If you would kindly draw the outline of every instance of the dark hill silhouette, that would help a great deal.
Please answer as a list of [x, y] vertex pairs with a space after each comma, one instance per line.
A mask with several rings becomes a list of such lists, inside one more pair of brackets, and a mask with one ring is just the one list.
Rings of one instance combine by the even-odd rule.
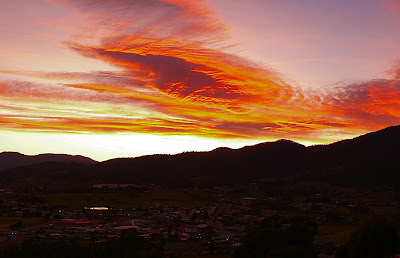
[[400, 182], [400, 163], [397, 159], [400, 155], [400, 126], [394, 126], [349, 140], [345, 140], [331, 144], [306, 147], [298, 143], [286, 140], [263, 143], [238, 149], [219, 148], [209, 152], [187, 152], [175, 155], [153, 155], [134, 158], [118, 158], [90, 165], [68, 166], [58, 163], [50, 168], [45, 164], [30, 166], [4, 171], [2, 174], [4, 182], [15, 181], [19, 178], [30, 178], [34, 181], [40, 179], [46, 183], [54, 179], [60, 185], [78, 185], [82, 187], [87, 187], [95, 183], [153, 183], [168, 186], [181, 186], [241, 183], [253, 182], [262, 179], [292, 178], [294, 180], [321, 181], [348, 186], [368, 186], [380, 184], [394, 185]]
[[245, 147], [236, 150], [225, 148], [219, 148], [210, 152], [187, 152], [176, 155], [156, 155], [132, 158], [115, 159], [103, 162], [93, 167], [99, 174], [103, 175], [105, 180], [118, 179], [122, 182], [126, 182], [134, 179], [142, 183], [158, 183], [162, 184], [168, 182], [169, 185], [176, 185], [189, 184], [197, 182], [210, 182], [220, 184], [225, 183], [244, 182], [250, 180], [248, 178], [257, 179], [266, 175], [273, 176], [278, 176], [287, 175], [291, 170], [295, 169], [296, 164], [303, 158], [306, 147], [297, 143], [285, 140], [279, 140], [281, 141], [264, 143], [249, 147]]
[[400, 162], [397, 161], [400, 154], [400, 126], [393, 126], [387, 128], [348, 140], [343, 140], [332, 144], [315, 146], [307, 148], [309, 152], [309, 162], [308, 166], [314, 171], [313, 176], [320, 176], [320, 180], [324, 178], [328, 181], [350, 185], [382, 183], [387, 184], [392, 184], [396, 181], [400, 181]]
[[77, 155], [55, 154], [48, 154], [30, 155], [26, 155], [15, 152], [2, 152], [0, 155], [0, 171], [12, 168], [42, 163], [45, 162], [55, 162], [72, 163], [87, 164], [85, 165], [93, 164], [97, 162], [89, 158], [83, 156]]

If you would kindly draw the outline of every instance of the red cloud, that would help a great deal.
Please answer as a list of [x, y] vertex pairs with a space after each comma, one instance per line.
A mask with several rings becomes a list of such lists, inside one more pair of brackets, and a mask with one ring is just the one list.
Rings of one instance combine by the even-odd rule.
[[343, 134], [356, 134], [400, 123], [400, 84], [397, 69], [393, 80], [378, 80], [349, 84], [324, 93], [305, 91], [287, 84], [277, 72], [233, 54], [227, 53], [224, 44], [226, 26], [218, 20], [216, 14], [201, 1], [179, 0], [150, 0], [146, 1], [130, 0], [52, 0], [53, 3], [72, 5], [76, 10], [89, 16], [88, 23], [79, 28], [79, 32], [66, 43], [68, 47], [83, 56], [101, 60], [121, 68], [122, 72], [58, 73], [13, 73], [35, 78], [48, 80], [47, 84], [22, 81], [3, 81], [0, 88], [0, 128], [11, 128], [21, 130], [39, 130], [85, 132], [132, 132], [170, 134], [187, 134], [214, 137], [282, 138], [303, 139], [320, 141], [329, 134], [335, 139], [341, 138]]

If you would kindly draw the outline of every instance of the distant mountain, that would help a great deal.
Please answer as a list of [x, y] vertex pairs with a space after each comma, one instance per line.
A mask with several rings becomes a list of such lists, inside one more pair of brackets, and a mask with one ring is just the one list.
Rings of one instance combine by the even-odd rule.
[[14, 182], [22, 179], [65, 187], [77, 186], [82, 187], [87, 187], [95, 183], [125, 183], [148, 184], [153, 183], [171, 187], [178, 186], [225, 184], [255, 182], [262, 180], [290, 178], [297, 181], [315, 181], [324, 182], [346, 186], [364, 186], [400, 184], [400, 126], [395, 126], [348, 140], [344, 140], [331, 144], [306, 147], [293, 141], [285, 140], [263, 143], [238, 149], [218, 148], [209, 152], [187, 152], [175, 155], [152, 155], [134, 158], [122, 158], [86, 165], [71, 165], [67, 166], [63, 163], [42, 163], [38, 165], [24, 167], [3, 171], [1, 182]]
[[345, 185], [386, 184], [400, 183], [400, 164], [399, 160], [400, 154], [400, 126], [393, 126], [387, 128], [348, 140], [343, 140], [332, 144], [326, 145], [313, 146], [308, 148], [308, 166], [313, 171], [312, 175], [326, 181], [334, 183], [340, 183]]
[[52, 162], [75, 163], [88, 165], [97, 163], [98, 162], [83, 156], [77, 155], [55, 154], [43, 154], [35, 155], [29, 156], [31, 155], [26, 155], [15, 152], [2, 152], [0, 155], [0, 171], [3, 170], [30, 165], [42, 163], [47, 162]]

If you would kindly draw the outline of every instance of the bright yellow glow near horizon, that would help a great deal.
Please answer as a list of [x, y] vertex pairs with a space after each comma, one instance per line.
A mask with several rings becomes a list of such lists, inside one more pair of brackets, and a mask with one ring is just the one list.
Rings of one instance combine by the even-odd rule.
[[[87, 134], [65, 133], [14, 132], [10, 131], [0, 131], [0, 152], [19, 152], [26, 155], [35, 155], [49, 153], [76, 155], [82, 155], [98, 161], [103, 161], [115, 158], [134, 157], [156, 154], [176, 154], [188, 151], [210, 151], [216, 148], [225, 147], [236, 149], [246, 146], [253, 145], [263, 142], [269, 142], [279, 140], [277, 139], [217, 139], [193, 136], [137, 134], [133, 133], [119, 134]], [[301, 139], [293, 139], [294, 141], [306, 146], [331, 143], [339, 140], [333, 132], [331, 137], [326, 139], [317, 141], [312, 141]], [[356, 135], [349, 135], [348, 139]]]
[[46, 153], [52, 153], [76, 155], [82, 155], [98, 161], [102, 161], [114, 158], [125, 157], [135, 157], [154, 154], [175, 154], [187, 151], [209, 151], [219, 147], [239, 148], [248, 145], [256, 144], [261, 141], [253, 140], [222, 140], [190, 136], [165, 136], [145, 134], [136, 134], [132, 133], [126, 134], [84, 134], [62, 133], [46, 133], [14, 132], [0, 131], [0, 152], [7, 151], [13, 151], [22, 153], [26, 155], [34, 155]]
[[[393, 62], [390, 68], [383, 66], [388, 57], [398, 57], [400, 36], [395, 19], [387, 19], [389, 12], [399, 15], [397, 6], [383, 6], [375, 1], [362, 6], [352, 0], [336, 4], [316, 0], [287, 4], [289, 0], [275, 1], [255, 1], [255, 8], [248, 9], [248, 1], [239, 1], [234, 4], [225, 0], [159, 0], [147, 1], [125, 0], [15, 0], [0, 2], [0, 124], [0, 151], [15, 151], [27, 154], [52, 153], [80, 154], [98, 160], [162, 153], [172, 154], [187, 151], [206, 151], [225, 146], [236, 148], [261, 142], [288, 139], [307, 145], [332, 142], [353, 137], [400, 123], [400, 65]], [[337, 80], [331, 85], [316, 87], [305, 87], [289, 75], [298, 70], [299, 80]], [[385, 76], [375, 79], [363, 64], [374, 64], [372, 70], [379, 72], [392, 68]], [[331, 21], [314, 27], [321, 15]], [[374, 33], [381, 35], [384, 41], [370, 40]], [[242, 41], [254, 51], [241, 51]], [[347, 33], [350, 27], [357, 35]], [[359, 75], [346, 78], [347, 73]], [[273, 66], [283, 60], [283, 66]], [[374, 21], [370, 19], [373, 10]]]

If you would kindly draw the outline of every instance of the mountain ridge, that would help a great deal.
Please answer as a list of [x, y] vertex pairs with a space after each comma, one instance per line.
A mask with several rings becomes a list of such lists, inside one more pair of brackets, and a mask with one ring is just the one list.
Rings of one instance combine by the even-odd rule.
[[58, 154], [50, 153], [46, 153], [34, 155], [30, 155], [22, 154], [18, 152], [10, 152], [6, 151], [0, 153], [0, 171], [2, 171], [13, 168], [37, 164], [47, 162], [61, 162], [72, 163], [87, 164], [87, 165], [97, 163], [97, 161], [87, 157], [80, 155]]
[[55, 180], [66, 187], [79, 183], [83, 188], [98, 183], [119, 183], [156, 184], [171, 186], [207, 185], [256, 182], [262, 179], [291, 177], [296, 180], [320, 181], [348, 186], [400, 183], [400, 165], [397, 161], [400, 154], [400, 126], [394, 126], [351, 139], [341, 141], [326, 145], [307, 146], [288, 140], [281, 140], [242, 147], [241, 149], [218, 148], [208, 152], [188, 152], [172, 155], [150, 155], [133, 158], [119, 158], [86, 165], [67, 166], [51, 164], [51, 169], [45, 164], [14, 169], [3, 171], [4, 181], [25, 178], [40, 178], [44, 181]]

